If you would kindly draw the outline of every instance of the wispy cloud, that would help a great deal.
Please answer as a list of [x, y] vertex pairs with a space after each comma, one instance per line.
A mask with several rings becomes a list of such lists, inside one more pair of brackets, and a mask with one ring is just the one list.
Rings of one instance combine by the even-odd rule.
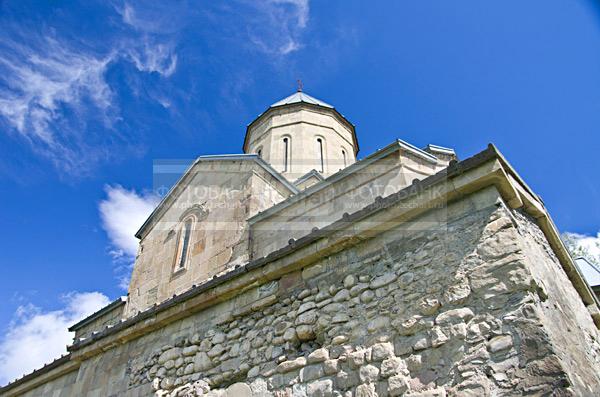
[[135, 40], [128, 43], [124, 51], [140, 72], [156, 72], [168, 78], [175, 72], [177, 64], [177, 56], [174, 50], [173, 42], [177, 32], [185, 26], [185, 20], [181, 18], [185, 16], [185, 10], [170, 5], [165, 7], [155, 3], [149, 3], [137, 8], [125, 1], [122, 5], [116, 7], [115, 9], [121, 16], [123, 23], [131, 28], [138, 34]]
[[7, 332], [0, 341], [0, 384], [4, 384], [17, 377], [40, 367], [66, 353], [66, 346], [72, 343], [73, 334], [67, 331], [67, 328], [83, 318], [105, 306], [109, 303], [109, 299], [100, 292], [74, 292], [63, 297], [64, 306], [60, 309], [52, 311], [45, 311], [31, 304], [19, 306], [9, 327]]
[[105, 186], [106, 197], [98, 204], [103, 228], [106, 232], [111, 243], [111, 248], [110, 252], [117, 266], [117, 271], [121, 288], [127, 289], [130, 272], [137, 252], [138, 241], [134, 234], [147, 218], [158, 203], [159, 199], [155, 194], [139, 194], [132, 190], [128, 190], [119, 185]]
[[[101, 57], [73, 50], [51, 37], [32, 39], [28, 46], [9, 40], [0, 40], [0, 114], [16, 132], [30, 144], [34, 151], [47, 157], [69, 173], [76, 173], [86, 166], [85, 161], [92, 162], [98, 153], [90, 145], [100, 137], [85, 132], [86, 120], [95, 119], [110, 128], [113, 92], [104, 79], [105, 68], [114, 59], [114, 53]], [[70, 124], [65, 114], [78, 114], [77, 125]], [[88, 113], [85, 108], [95, 110]], [[82, 156], [88, 152], [92, 156]]]
[[133, 46], [125, 50], [127, 55], [135, 65], [138, 70], [142, 72], [156, 72], [165, 77], [169, 77], [175, 72], [177, 64], [177, 56], [169, 45], [161, 44], [152, 44], [146, 37], [143, 44], [138, 47]]
[[302, 34], [306, 27], [309, 21], [309, 0], [269, 0], [265, 1], [250, 2], [257, 12], [257, 16], [249, 25], [248, 31], [252, 42], [259, 50], [268, 54], [279, 55], [286, 55], [301, 49], [303, 45], [301, 39]]
[[107, 72], [112, 65], [120, 61], [132, 62], [138, 72], [147, 73], [155, 72], [166, 78], [174, 74], [177, 67], [177, 55], [169, 43], [161, 43], [159, 39], [147, 33], [136, 39], [124, 36], [106, 44], [104, 51], [95, 51], [84, 43], [59, 38], [53, 33], [40, 34], [23, 28], [13, 28], [13, 34], [0, 38], [0, 121], [4, 121], [7, 132], [27, 142], [34, 152], [48, 159], [63, 173], [70, 175], [84, 175], [99, 163], [108, 161], [124, 154], [129, 149], [138, 150], [130, 143], [136, 141], [136, 137], [123, 133], [117, 125], [120, 121], [118, 92], [111, 88], [106, 76]]
[[[139, 129], [128, 127], [142, 121], [126, 118], [122, 101], [127, 94], [124, 90], [131, 89], [137, 98], [156, 100], [165, 108], [171, 109], [171, 104], [181, 102], [179, 97], [168, 98], [178, 90], [143, 86], [137, 76], [126, 76], [126, 85], [118, 85], [121, 77], [114, 73], [122, 62], [130, 62], [141, 75], [156, 74], [165, 81], [177, 74], [182, 62], [196, 62], [206, 54], [194, 53], [191, 58], [178, 54], [181, 45], [190, 51], [190, 42], [178, 43], [182, 36], [191, 35], [220, 48], [233, 48], [224, 59], [208, 59], [207, 64], [237, 63], [244, 49], [267, 55], [267, 59], [277, 63], [305, 46], [303, 35], [309, 26], [310, 16], [309, 0], [268, 0], [262, 1], [240, 0], [221, 4], [177, 2], [166, 4], [142, 1], [138, 2], [117, 2], [108, 7], [107, 25], [97, 25], [106, 29], [106, 36], [78, 36], [60, 31], [21, 24], [3, 25], [0, 41], [0, 128], [29, 145], [34, 152], [51, 161], [61, 173], [68, 175], [87, 175], [99, 164], [120, 159], [129, 153], [140, 153], [143, 149]], [[215, 35], [215, 29], [221, 29], [223, 34]]]

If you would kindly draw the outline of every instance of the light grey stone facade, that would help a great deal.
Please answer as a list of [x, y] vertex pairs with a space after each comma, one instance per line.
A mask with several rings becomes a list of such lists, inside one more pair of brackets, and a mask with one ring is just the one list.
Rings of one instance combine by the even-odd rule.
[[[167, 198], [141, 235], [144, 257], [137, 260], [128, 303], [84, 321], [67, 356], [0, 390], [2, 396], [343, 396], [408, 396], [597, 395], [600, 390], [600, 344], [598, 306], [593, 294], [577, 271], [542, 204], [493, 146], [458, 164], [444, 148], [431, 148], [431, 162], [415, 148], [396, 143], [346, 175], [329, 177], [301, 191], [292, 189], [254, 161], [222, 162], [221, 167], [243, 167], [236, 180], [252, 210], [219, 217], [216, 209], [207, 212], [220, 219], [239, 219], [238, 234], [225, 233], [211, 244], [243, 247], [217, 267], [193, 258], [184, 281], [173, 287], [170, 273], [176, 249], [160, 245], [171, 229], [154, 226], [180, 219], [175, 197]], [[277, 188], [278, 199], [270, 201], [256, 201], [254, 178]], [[132, 292], [154, 279], [162, 297], [149, 301], [146, 292], [133, 297]], [[192, 171], [183, 190], [207, 176]], [[354, 210], [346, 210], [351, 197], [361, 205]], [[351, 196], [361, 186], [372, 195]], [[115, 322], [115, 310], [120, 310], [122, 321]]]

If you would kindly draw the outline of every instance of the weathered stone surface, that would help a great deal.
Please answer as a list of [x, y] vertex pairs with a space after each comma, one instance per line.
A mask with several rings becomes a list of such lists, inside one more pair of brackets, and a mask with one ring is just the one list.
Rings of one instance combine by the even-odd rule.
[[335, 345], [339, 345], [344, 343], [348, 340], [347, 336], [343, 335], [337, 335], [339, 336], [335, 336], [332, 340], [332, 344]]
[[386, 274], [379, 276], [372, 280], [369, 286], [371, 289], [375, 289], [380, 288], [389, 284], [393, 282], [397, 279], [397, 275], [394, 273], [386, 273]]
[[308, 355], [308, 363], [316, 363], [325, 361], [329, 359], [329, 353], [327, 349], [325, 348], [321, 348], [314, 351]]
[[314, 324], [317, 320], [317, 312], [316, 310], [313, 310], [300, 314], [296, 319], [295, 325], [304, 324]]
[[306, 341], [314, 339], [315, 335], [313, 327], [312, 327], [308, 325], [301, 325], [296, 328], [296, 330], [297, 336], [300, 341]]
[[348, 290], [347, 289], [343, 289], [338, 292], [337, 292], [333, 298], [333, 301], [336, 302], [342, 302], [347, 300], [350, 298], [350, 294]]
[[302, 357], [295, 358], [297, 359], [282, 362], [277, 366], [277, 370], [279, 373], [283, 373], [291, 371], [302, 367], [306, 365], [306, 358]]
[[372, 346], [371, 360], [375, 361], [381, 361], [387, 358], [394, 356], [394, 347], [392, 343], [387, 342], [385, 343], [379, 343]]
[[382, 361], [381, 366], [381, 377], [388, 377], [400, 374], [406, 374], [407, 368], [405, 362], [401, 358], [395, 357], [390, 357]]
[[323, 366], [324, 372], [327, 375], [332, 375], [336, 374], [339, 370], [339, 363], [337, 359], [333, 359], [331, 360], [327, 360], [323, 362]]
[[323, 377], [324, 373], [322, 365], [318, 364], [311, 364], [313, 365], [308, 365], [303, 368], [300, 372], [300, 378], [301, 382], [306, 382], [318, 379]]
[[366, 383], [373, 383], [377, 381], [379, 374], [379, 370], [376, 366], [372, 365], [365, 365], [360, 368], [359, 373], [360, 378], [361, 382]]
[[474, 316], [473, 311], [469, 308], [461, 308], [457, 309], [453, 309], [439, 314], [436, 318], [435, 323], [442, 325], [450, 323], [465, 322], [470, 320]]
[[408, 378], [402, 375], [396, 375], [388, 378], [388, 391], [389, 395], [393, 397], [398, 396], [402, 396], [408, 390], [409, 386], [409, 382]]
[[194, 358], [194, 367], [196, 371], [201, 372], [211, 368], [213, 364], [210, 358], [207, 353], [203, 352], [198, 352]]
[[315, 302], [314, 302], [308, 301], [310, 302], [303, 303], [298, 309], [297, 314], [301, 314], [305, 312], [315, 308], [316, 306]]
[[354, 275], [350, 274], [345, 277], [343, 282], [344, 288], [349, 289], [353, 287], [356, 283], [356, 278]]
[[365, 290], [360, 296], [360, 301], [364, 303], [368, 303], [374, 300], [375, 298], [375, 294], [374, 292], [370, 290]]
[[448, 341], [449, 340], [448, 336], [444, 333], [440, 327], [434, 327], [431, 331], [430, 335], [431, 339], [431, 344], [433, 347], [437, 347], [442, 345]]
[[194, 345], [186, 347], [182, 350], [183, 357], [184, 356], [191, 356], [195, 355], [198, 350], [198, 346]]
[[225, 347], [223, 345], [219, 344], [215, 345], [207, 354], [210, 358], [213, 358], [220, 355], [225, 351]]
[[356, 387], [355, 396], [358, 397], [378, 397], [377, 393], [375, 389], [375, 385], [371, 384], [363, 384]]
[[331, 397], [333, 394], [333, 382], [328, 379], [324, 380], [316, 381], [308, 383], [306, 391], [308, 397]]
[[493, 353], [511, 348], [513, 346], [512, 337], [509, 335], [502, 335], [492, 338], [488, 343], [488, 349]]
[[172, 348], [168, 350], [167, 350], [160, 355], [158, 359], [158, 363], [160, 364], [164, 364], [168, 361], [177, 359], [182, 353], [181, 349], [179, 348]]
[[441, 306], [439, 302], [436, 298], [424, 298], [419, 304], [419, 309], [421, 313], [422, 314], [426, 316], [430, 316], [436, 313], [440, 307]]
[[247, 384], [239, 382], [229, 386], [226, 390], [226, 397], [252, 397], [252, 392], [251, 388]]

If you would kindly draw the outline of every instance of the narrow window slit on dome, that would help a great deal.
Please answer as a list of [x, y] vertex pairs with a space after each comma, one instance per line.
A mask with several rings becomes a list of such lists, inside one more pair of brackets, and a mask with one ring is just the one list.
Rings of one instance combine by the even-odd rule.
[[288, 171], [289, 153], [289, 140], [286, 136], [284, 139], [283, 137], [284, 151], [284, 168], [283, 172], [287, 172]]
[[318, 150], [320, 162], [320, 170], [319, 170], [322, 174], [324, 171], [324, 166], [323, 147], [323, 142], [321, 138], [317, 138]]

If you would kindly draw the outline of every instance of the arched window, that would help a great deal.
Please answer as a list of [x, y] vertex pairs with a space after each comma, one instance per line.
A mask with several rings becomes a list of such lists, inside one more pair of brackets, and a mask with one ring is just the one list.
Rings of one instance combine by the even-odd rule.
[[290, 141], [289, 137], [284, 137], [283, 140], [283, 157], [284, 165], [283, 172], [287, 172], [289, 169], [289, 161]]
[[347, 165], [346, 153], [344, 149], [342, 149], [342, 153], [343, 161], [344, 169]]
[[320, 168], [319, 170], [322, 174], [324, 171], [324, 158], [323, 139], [321, 138], [317, 138], [317, 153], [319, 157], [319, 162]]
[[177, 248], [177, 252], [174, 269], [175, 272], [186, 268], [189, 260], [190, 254], [189, 256], [190, 249], [191, 239], [195, 221], [196, 220], [194, 216], [189, 216], [184, 219], [180, 228]]
[[257, 150], [257, 155], [262, 158], [262, 147]]

